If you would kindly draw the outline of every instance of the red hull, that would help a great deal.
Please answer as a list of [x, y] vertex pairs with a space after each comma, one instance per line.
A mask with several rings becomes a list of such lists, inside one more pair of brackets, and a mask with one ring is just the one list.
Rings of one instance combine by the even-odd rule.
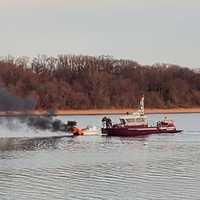
[[147, 135], [152, 134], [169, 133], [177, 133], [183, 131], [181, 130], [172, 129], [170, 130], [164, 129], [160, 129], [156, 127], [137, 128], [122, 127], [120, 128], [102, 128], [102, 133], [107, 135], [110, 136], [130, 137], [133, 137]]

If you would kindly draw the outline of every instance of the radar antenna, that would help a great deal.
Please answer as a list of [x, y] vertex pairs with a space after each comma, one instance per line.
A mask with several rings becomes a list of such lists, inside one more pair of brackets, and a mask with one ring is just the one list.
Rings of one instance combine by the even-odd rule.
[[143, 95], [140, 101], [140, 113], [143, 117], [144, 113], [144, 95]]

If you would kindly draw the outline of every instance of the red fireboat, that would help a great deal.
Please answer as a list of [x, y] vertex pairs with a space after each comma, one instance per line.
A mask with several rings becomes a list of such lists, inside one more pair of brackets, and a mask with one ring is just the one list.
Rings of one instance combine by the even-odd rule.
[[148, 123], [147, 118], [144, 113], [144, 96], [143, 96], [140, 101], [140, 107], [138, 111], [130, 114], [128, 113], [125, 115], [120, 117], [120, 123], [116, 124], [112, 124], [112, 120], [108, 117], [104, 117], [102, 120], [103, 126], [102, 130], [102, 134], [106, 134], [108, 136], [132, 137], [137, 136], [142, 136], [151, 134], [170, 133], [177, 133], [183, 131], [181, 130], [177, 130], [175, 125], [173, 121], [168, 119], [165, 116], [165, 119], [156, 123], [156, 126], [149, 126]]

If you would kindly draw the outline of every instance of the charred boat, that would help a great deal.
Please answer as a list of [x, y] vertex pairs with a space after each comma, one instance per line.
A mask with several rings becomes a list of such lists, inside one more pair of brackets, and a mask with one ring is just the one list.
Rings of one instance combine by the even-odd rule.
[[72, 121], [62, 122], [61, 120], [57, 119], [53, 119], [53, 117], [51, 116], [40, 116], [38, 117], [29, 117], [25, 119], [28, 125], [37, 129], [44, 130], [48, 130], [52, 132], [64, 132], [68, 134], [66, 135], [72, 134], [73, 136], [86, 135], [97, 135], [97, 131], [96, 127], [92, 127], [88, 126], [85, 128], [81, 128], [77, 127], [77, 123], [76, 121]]
[[173, 121], [166, 118], [164, 120], [157, 122], [155, 126], [149, 126], [146, 115], [145, 116], [144, 109], [144, 97], [142, 97], [140, 101], [140, 106], [138, 111], [130, 114], [128, 113], [125, 115], [120, 117], [120, 123], [116, 124], [112, 124], [112, 120], [108, 117], [104, 117], [102, 120], [103, 126], [102, 130], [102, 134], [105, 134], [109, 136], [120, 136], [130, 137], [147, 135], [151, 134], [170, 133], [177, 133], [183, 131], [181, 130], [177, 130], [175, 125]]

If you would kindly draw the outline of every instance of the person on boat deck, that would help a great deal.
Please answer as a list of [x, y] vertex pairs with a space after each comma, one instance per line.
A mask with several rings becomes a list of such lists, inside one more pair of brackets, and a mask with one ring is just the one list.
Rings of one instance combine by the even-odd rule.
[[110, 128], [111, 126], [112, 128], [112, 121], [109, 117], [108, 119], [107, 117], [106, 126]]
[[122, 126], [123, 125], [127, 124], [126, 123], [124, 119], [121, 119]]
[[105, 124], [107, 128], [113, 127], [112, 126], [112, 120], [110, 118], [106, 117], [105, 116], [102, 120], [104, 126]]
[[102, 120], [103, 126], [103, 127], [107, 127], [106, 126], [107, 117], [105, 115]]

